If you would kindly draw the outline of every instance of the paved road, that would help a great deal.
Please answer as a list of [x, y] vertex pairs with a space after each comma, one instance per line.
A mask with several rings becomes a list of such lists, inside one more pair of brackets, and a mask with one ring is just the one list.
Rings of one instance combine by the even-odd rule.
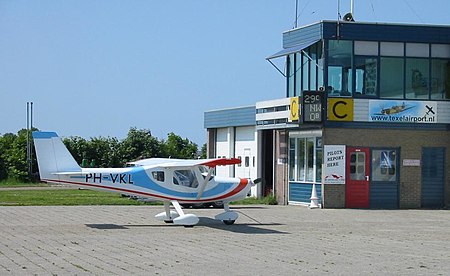
[[85, 206], [51, 207], [0, 207], [0, 275], [308, 275], [330, 274], [337, 275], [450, 275], [450, 210], [313, 210], [297, 206], [270, 206], [234, 207], [241, 215], [235, 225], [227, 226], [210, 218], [220, 211], [212, 209], [187, 210], [201, 216], [199, 225], [193, 228], [164, 224], [153, 219], [154, 215], [162, 210], [159, 206]]

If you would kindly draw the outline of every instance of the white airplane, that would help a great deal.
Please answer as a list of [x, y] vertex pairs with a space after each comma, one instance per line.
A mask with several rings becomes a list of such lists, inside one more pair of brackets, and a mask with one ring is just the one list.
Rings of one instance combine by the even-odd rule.
[[[179, 203], [200, 203], [220, 201], [224, 203], [224, 212], [216, 215], [215, 219], [223, 221], [227, 225], [233, 224], [238, 217], [238, 213], [230, 210], [229, 203], [246, 197], [250, 189], [255, 183], [249, 179], [241, 178], [229, 178], [213, 176], [213, 169], [219, 165], [229, 165], [240, 164], [240, 160], [235, 158], [229, 159], [222, 158], [214, 159], [199, 159], [191, 160], [156, 158], [145, 159], [129, 163], [132, 167], [120, 168], [81, 168], [55, 132], [32, 132], [33, 136], [41, 181], [52, 183], [73, 185], [84, 188], [114, 192], [146, 198], [163, 202], [165, 211], [156, 215], [157, 219], [170, 223], [191, 227], [199, 223], [199, 218], [193, 214], [185, 214]], [[173, 205], [175, 210], [171, 210], [170, 205]]]

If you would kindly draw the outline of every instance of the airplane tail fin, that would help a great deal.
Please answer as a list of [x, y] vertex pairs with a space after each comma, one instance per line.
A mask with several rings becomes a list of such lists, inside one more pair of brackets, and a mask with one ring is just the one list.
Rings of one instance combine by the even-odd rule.
[[81, 172], [81, 168], [63, 143], [61, 138], [54, 132], [40, 132], [36, 131], [32, 133], [34, 142], [36, 153], [39, 170], [41, 181], [59, 180], [58, 172]]

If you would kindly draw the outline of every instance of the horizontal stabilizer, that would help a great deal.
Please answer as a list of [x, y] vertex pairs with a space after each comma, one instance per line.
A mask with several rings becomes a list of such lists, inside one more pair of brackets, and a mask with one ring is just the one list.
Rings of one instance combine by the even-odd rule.
[[88, 172], [77, 171], [73, 172], [62, 172], [52, 173], [52, 175], [63, 175], [70, 176], [83, 175], [87, 175], [91, 173]]

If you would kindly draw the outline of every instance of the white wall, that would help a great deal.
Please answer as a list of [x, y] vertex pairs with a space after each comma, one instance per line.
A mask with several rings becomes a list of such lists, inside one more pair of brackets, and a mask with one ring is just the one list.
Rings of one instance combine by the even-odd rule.
[[[216, 157], [236, 158], [240, 158], [242, 161], [241, 165], [229, 166], [218, 166], [216, 169], [216, 175], [221, 176], [249, 178], [253, 180], [257, 178], [257, 134], [255, 126], [248, 126], [244, 127], [235, 127], [221, 128], [217, 129], [216, 146]], [[259, 196], [261, 188], [256, 186], [251, 188], [251, 196]]]

